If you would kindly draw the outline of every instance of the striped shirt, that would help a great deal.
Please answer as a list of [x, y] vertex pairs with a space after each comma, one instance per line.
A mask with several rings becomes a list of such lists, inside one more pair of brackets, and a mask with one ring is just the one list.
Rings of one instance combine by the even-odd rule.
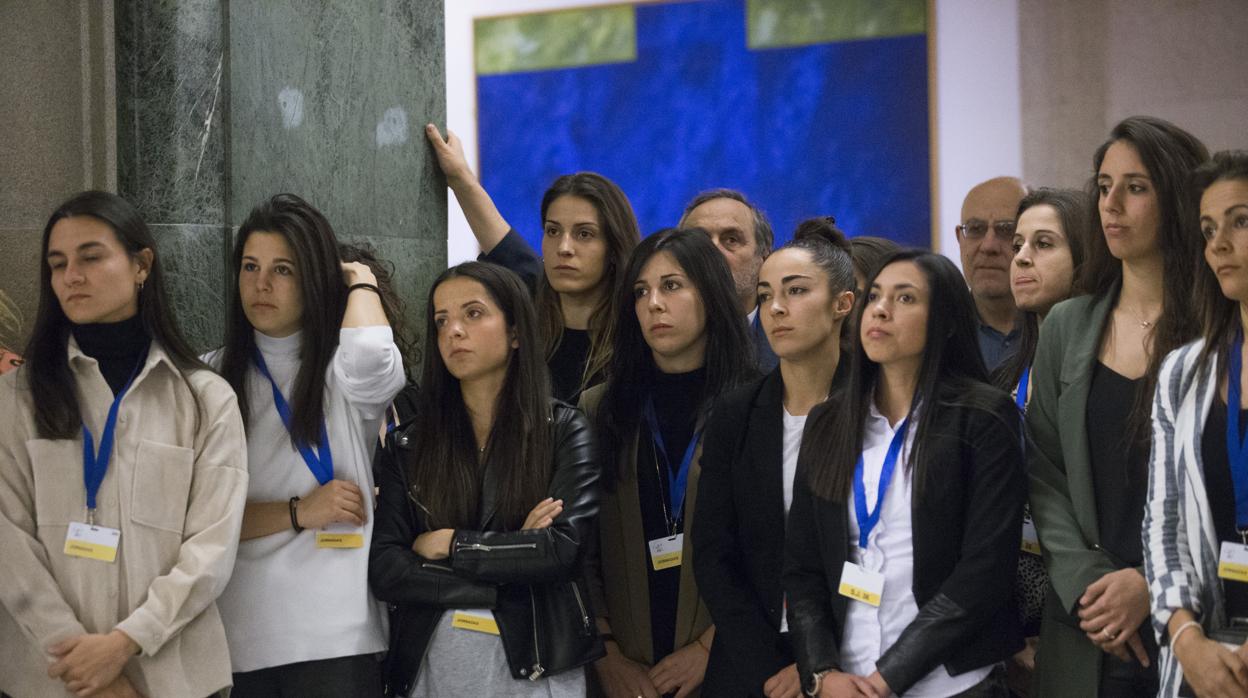
[[1159, 375], [1153, 410], [1153, 433], [1147, 503], [1143, 525], [1144, 567], [1150, 590], [1153, 623], [1160, 648], [1160, 696], [1177, 696], [1182, 682], [1182, 669], [1169, 646], [1167, 625], [1175, 611], [1185, 608], [1201, 620], [1207, 630], [1224, 627], [1226, 620], [1222, 591], [1217, 575], [1219, 543], [1205, 490], [1202, 456], [1202, 434], [1218, 385], [1218, 352], [1213, 353], [1205, 363], [1199, 360], [1205, 341], [1197, 340], [1171, 352], [1163, 362]]

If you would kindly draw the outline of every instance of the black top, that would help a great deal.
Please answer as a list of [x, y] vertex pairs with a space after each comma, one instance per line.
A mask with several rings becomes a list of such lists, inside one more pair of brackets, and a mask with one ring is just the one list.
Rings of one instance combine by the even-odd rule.
[[1129, 415], [1144, 384], [1144, 378], [1132, 380], [1122, 376], [1098, 361], [1093, 368], [1086, 413], [1089, 450], [1101, 546], [1123, 567], [1141, 565], [1144, 560], [1140, 533], [1147, 492], [1147, 461], [1149, 449], [1146, 433], [1139, 435], [1128, 445]]
[[588, 359], [591, 343], [588, 330], [571, 329], [564, 327], [558, 346], [548, 362], [551, 380], [553, 398], [575, 404], [581, 388], [581, 383]]
[[[1209, 504], [1218, 540], [1224, 542], [1244, 543], [1242, 537], [1237, 533], [1234, 488], [1226, 447], [1227, 407], [1226, 402], [1219, 398], [1212, 405], [1205, 425], [1202, 440], [1202, 460], [1206, 494]], [[1222, 579], [1226, 612], [1228, 617], [1248, 617], [1248, 583]], [[1240, 437], [1242, 438], [1248, 425], [1248, 410], [1240, 410]]]
[[150, 340], [140, 317], [137, 313], [131, 318], [114, 323], [73, 324], [70, 330], [83, 353], [97, 361], [102, 375], [115, 395], [120, 392], [135, 371], [139, 361], [145, 356]]
[[[706, 376], [705, 367], [691, 372], [678, 374], [656, 373], [651, 392], [663, 443], [671, 463], [658, 456], [646, 420], [642, 418], [639, 440], [637, 471], [641, 517], [646, 540], [646, 560], [651, 563], [648, 541], [671, 536], [668, 519], [670, 515], [669, 472], [678, 467], [698, 422], [697, 409]], [[673, 652], [681, 567], [677, 566], [658, 571], [650, 564], [648, 568], [653, 656], [656, 663]], [[683, 515], [680, 520], [674, 521], [675, 533], [684, 532]]]

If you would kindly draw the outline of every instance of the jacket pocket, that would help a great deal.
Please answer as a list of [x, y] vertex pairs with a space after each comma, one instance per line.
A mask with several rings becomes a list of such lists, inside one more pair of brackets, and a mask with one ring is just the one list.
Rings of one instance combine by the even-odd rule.
[[29, 454], [34, 486], [33, 498], [35, 510], [33, 517], [37, 526], [63, 526], [73, 521], [85, 521], [86, 511], [86, 499], [83, 469], [83, 453], [81, 441], [36, 439], [25, 442]]
[[193, 449], [142, 440], [138, 448], [132, 488], [131, 520], [139, 524], [179, 534], [183, 533], [193, 472], [194, 456]]

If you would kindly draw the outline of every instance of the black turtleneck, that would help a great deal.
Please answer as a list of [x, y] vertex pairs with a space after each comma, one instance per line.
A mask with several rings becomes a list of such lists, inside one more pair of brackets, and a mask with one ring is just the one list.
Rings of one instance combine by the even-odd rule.
[[[698, 407], [705, 387], [706, 371], [704, 367], [687, 373], [671, 374], [655, 373], [650, 393], [654, 402], [656, 417], [670, 464], [657, 456], [649, 428], [643, 418], [641, 428], [637, 467], [638, 485], [642, 522], [647, 541], [670, 536], [666, 512], [669, 506], [669, 471], [678, 467], [698, 423]], [[680, 566], [657, 571], [648, 565], [652, 638], [655, 663], [674, 651], [675, 624], [680, 581]], [[684, 532], [683, 515], [675, 524], [676, 532]], [[648, 546], [645, 558], [650, 561]], [[688, 559], [682, 564], [692, 564]]]
[[75, 324], [71, 326], [73, 336], [83, 353], [97, 361], [102, 375], [115, 395], [119, 392], [134, 373], [139, 362], [145, 355], [151, 340], [143, 325], [141, 317], [137, 314], [130, 318], [114, 323]]

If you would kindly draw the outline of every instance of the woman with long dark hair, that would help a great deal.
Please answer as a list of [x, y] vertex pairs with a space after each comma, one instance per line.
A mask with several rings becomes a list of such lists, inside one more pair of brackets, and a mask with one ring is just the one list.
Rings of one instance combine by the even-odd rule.
[[693, 561], [697, 582], [717, 628], [704, 683], [707, 696], [765, 696], [779, 698], [802, 695], [784, 615], [783, 591], [777, 571], [782, 567], [786, 516], [791, 502], [799, 448], [808, 413], [830, 395], [840, 362], [842, 327], [854, 304], [854, 266], [849, 243], [830, 217], [805, 220], [797, 228], [793, 240], [768, 256], [761, 267], [758, 285], [758, 304], [762, 326], [780, 365], [770, 374], [724, 395], [707, 421], [698, 492]]
[[540, 259], [503, 217], [468, 165], [458, 137], [448, 131], [445, 141], [435, 125], [429, 124], [425, 130], [442, 170], [482, 250], [481, 260], [499, 264], [519, 274], [535, 293], [540, 334], [556, 398], [574, 402], [584, 389], [602, 382], [610, 365], [617, 309], [613, 304], [626, 262], [641, 236], [629, 199], [612, 180], [593, 172], [581, 172], [559, 176], [543, 195], [539, 212], [543, 231]]
[[868, 283], [867, 300], [859, 306], [860, 344], [851, 356], [845, 393], [812, 412], [801, 452], [787, 534], [783, 580], [788, 602], [788, 620], [803, 686], [811, 696], [1004, 696], [1003, 678], [993, 667], [1022, 647], [1012, 593], [1026, 483], [1022, 465], [1022, 424], [1008, 395], [991, 387], [977, 349], [975, 308], [963, 277], [948, 259], [919, 249], [895, 253]]
[[1147, 507], [1144, 520], [1145, 573], [1152, 597], [1152, 626], [1161, 639], [1160, 666], [1161, 696], [1178, 696], [1185, 682], [1196, 696], [1248, 696], [1248, 566], [1248, 550], [1242, 532], [1248, 528], [1248, 453], [1244, 448], [1244, 431], [1248, 421], [1248, 383], [1244, 376], [1244, 329], [1248, 324], [1248, 151], [1225, 151], [1196, 169], [1192, 178], [1192, 197], [1199, 197], [1199, 223], [1205, 261], [1196, 274], [1195, 295], [1203, 336], [1171, 353], [1161, 366], [1153, 411], [1153, 438]]
[[378, 597], [396, 606], [387, 676], [394, 696], [584, 696], [584, 666], [603, 654], [580, 573], [582, 549], [591, 533], [599, 497], [590, 428], [581, 411], [551, 399], [534, 309], [519, 278], [500, 266], [470, 261], [447, 270], [432, 284], [427, 308], [426, 359], [416, 417], [390, 437], [393, 443], [377, 472], [381, 495], [369, 574]]
[[215, 601], [233, 566], [248, 479], [242, 423], [232, 389], [197, 359], [178, 329], [164, 288], [163, 263], [149, 228], [130, 204], [110, 192], [84, 192], [63, 203], [49, 218], [42, 235], [39, 304], [24, 366], [0, 379], [0, 583], [0, 690], [12, 695], [205, 696], [230, 686], [230, 660]]
[[[1040, 188], [1031, 191], [1020, 202], [1016, 218], [1010, 281], [1014, 300], [1020, 314], [1021, 338], [1018, 348], [992, 374], [993, 384], [1013, 395], [1020, 410], [1024, 410], [1030, 394], [1030, 376], [1040, 325], [1053, 305], [1070, 297], [1082, 262], [1085, 240], [1091, 234], [1086, 193], [1076, 190]], [[1029, 509], [1025, 509], [1023, 537], [1019, 561], [1017, 593], [1027, 647], [1016, 656], [1010, 675], [1011, 685], [1028, 685], [1035, 668], [1035, 656], [1042, 610], [1049, 583]]]
[[1197, 336], [1199, 323], [1187, 304], [1200, 250], [1200, 238], [1190, 230], [1196, 219], [1186, 182], [1191, 170], [1208, 156], [1204, 146], [1194, 136], [1167, 122], [1149, 117], [1132, 117], [1118, 124], [1095, 154], [1091, 219], [1100, 221], [1101, 234], [1089, 234], [1077, 287], [1089, 294], [1056, 305], [1048, 314], [1035, 351], [1026, 421], [1034, 446], [1028, 449], [1031, 510], [1053, 589], [1045, 603], [1033, 690], [1039, 695], [1138, 696], [1157, 692], [1156, 641], [1143, 622], [1148, 618], [1148, 588], [1142, 572], [1141, 526], [1146, 490], [1150, 403], [1162, 357]]
[[246, 427], [251, 477], [235, 572], [220, 602], [235, 673], [234, 696], [376, 696], [383, 692], [378, 654], [387, 648], [383, 611], [367, 584], [368, 547], [373, 531], [372, 457], [386, 409], [405, 381], [402, 360], [384, 311], [375, 277], [366, 264], [341, 262], [333, 229], [321, 213], [295, 194], [279, 194], [255, 207], [240, 227], [233, 253], [235, 295], [228, 309], [225, 346], [208, 358], [236, 390]]
[[700, 439], [709, 406], [718, 395], [752, 378], [749, 342], [727, 263], [703, 230], [697, 229], [666, 229], [650, 235], [634, 250], [617, 291], [617, 307], [633, 309], [618, 315], [608, 383], [587, 392], [581, 399], [597, 428], [605, 493], [599, 521], [601, 564], [591, 563], [591, 579], [600, 628], [605, 635], [607, 656], [595, 663], [598, 679], [608, 696], [696, 695], [703, 678], [714, 631], [709, 614], [699, 596], [692, 569], [690, 527], [700, 474]]

